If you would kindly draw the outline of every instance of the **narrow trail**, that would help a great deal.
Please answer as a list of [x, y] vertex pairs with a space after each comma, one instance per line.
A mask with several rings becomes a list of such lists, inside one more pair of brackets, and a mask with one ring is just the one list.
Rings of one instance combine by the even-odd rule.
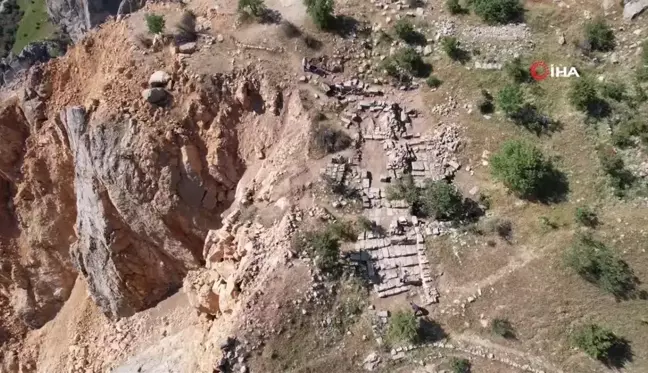
[[524, 248], [511, 258], [508, 264], [485, 278], [470, 284], [451, 288], [450, 297], [455, 299], [459, 298], [463, 298], [467, 296], [474, 295], [477, 289], [483, 289], [492, 286], [510, 274], [524, 267], [532, 261], [541, 257], [542, 253]]
[[[452, 335], [452, 341], [467, 345], [464, 347], [477, 347], [479, 350], [483, 349], [489, 359], [499, 361], [508, 365], [516, 367], [529, 372], [564, 373], [561, 369], [542, 358], [522, 351], [498, 344], [490, 340], [485, 339], [475, 334], [465, 332], [460, 334]], [[482, 352], [477, 355], [482, 355]], [[470, 351], [463, 351], [470, 353]]]

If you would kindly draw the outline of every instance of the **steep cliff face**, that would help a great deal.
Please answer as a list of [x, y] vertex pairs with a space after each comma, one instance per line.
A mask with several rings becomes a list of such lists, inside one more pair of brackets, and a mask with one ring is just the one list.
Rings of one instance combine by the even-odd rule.
[[[69, 258], [68, 249], [74, 236], [73, 225], [68, 221], [76, 216], [71, 196], [72, 190], [67, 182], [71, 180], [71, 159], [66, 157], [60, 131], [51, 126], [38, 127], [27, 119], [17, 102], [13, 102], [0, 110], [0, 159], [0, 192], [3, 203], [1, 213], [3, 222], [0, 237], [1, 256], [0, 265], [6, 276], [0, 286], [15, 315], [30, 327], [39, 327], [54, 316], [67, 298], [76, 277], [76, 273]], [[52, 156], [62, 149], [63, 153]]]
[[[128, 316], [158, 301], [179, 286], [186, 271], [200, 265], [203, 240], [208, 228], [218, 224], [216, 204], [203, 203], [205, 193], [199, 182], [185, 181], [192, 176], [199, 181], [201, 168], [197, 151], [191, 146], [160, 142], [139, 131], [137, 121], [109, 122], [87, 119], [83, 107], [74, 107], [66, 109], [61, 117], [69, 137], [70, 146], [74, 155], [76, 204], [78, 212], [76, 226], [78, 239], [72, 248], [72, 256], [81, 273], [87, 280], [91, 294], [101, 309], [111, 317]], [[183, 199], [177, 191], [184, 185], [191, 190]]]
[[196, 90], [182, 101], [178, 119], [145, 123], [101, 108], [89, 113], [82, 107], [69, 107], [61, 113], [59, 120], [67, 135], [67, 140], [74, 159], [76, 207], [76, 233], [78, 238], [71, 248], [71, 254], [76, 267], [88, 283], [90, 294], [105, 314], [113, 318], [129, 316], [160, 301], [180, 286], [186, 273], [204, 263], [202, 248], [208, 231], [221, 225], [219, 215], [233, 200], [236, 186], [245, 169], [243, 161], [240, 157], [237, 126], [242, 116], [264, 105], [264, 100], [259, 94], [259, 83], [243, 74], [230, 76], [214, 76], [200, 84], [181, 78], [180, 83], [194, 86]]
[[119, 14], [125, 14], [136, 11], [143, 6], [146, 0], [47, 0], [47, 7], [50, 17], [54, 24], [58, 25], [64, 29], [74, 41], [80, 40], [85, 33], [93, 27], [105, 21], [107, 17]]

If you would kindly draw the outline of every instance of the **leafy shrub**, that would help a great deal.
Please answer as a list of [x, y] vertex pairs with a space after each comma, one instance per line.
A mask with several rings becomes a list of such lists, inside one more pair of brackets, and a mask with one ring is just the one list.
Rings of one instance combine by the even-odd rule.
[[500, 90], [497, 96], [497, 104], [508, 117], [512, 117], [517, 115], [521, 111], [524, 104], [524, 98], [523, 93], [518, 84], [514, 84], [512, 85], [508, 85]]
[[438, 88], [442, 83], [442, 81], [438, 78], [435, 76], [432, 75], [426, 79], [426, 84], [431, 88]]
[[238, 0], [238, 12], [244, 12], [252, 16], [257, 17], [261, 17], [264, 13], [266, 11], [266, 7], [263, 0]]
[[401, 19], [396, 22], [394, 26], [394, 30], [397, 36], [401, 39], [407, 42], [413, 38], [415, 34], [414, 27], [410, 21], [406, 19]]
[[635, 181], [635, 178], [633, 174], [625, 168], [625, 164], [622, 158], [612, 149], [604, 149], [599, 152], [599, 158], [603, 171], [607, 174], [614, 189], [619, 196], [623, 196], [626, 191], [632, 187]]
[[462, 218], [464, 210], [464, 200], [462, 196], [453, 185], [443, 180], [437, 181], [427, 180], [423, 188], [421, 189], [418, 202], [420, 211], [423, 215], [433, 217], [440, 220], [453, 220]]
[[595, 324], [588, 324], [580, 327], [572, 333], [572, 343], [584, 352], [591, 357], [599, 360], [606, 361], [610, 358], [610, 351], [620, 342], [620, 338], [610, 331]]
[[565, 252], [565, 263], [585, 280], [610, 293], [619, 298], [624, 299], [633, 295], [636, 287], [637, 282], [632, 270], [624, 261], [619, 258], [615, 252], [602, 243], [588, 236], [582, 236]]
[[482, 98], [477, 104], [480, 113], [484, 114], [484, 115], [493, 113], [495, 108], [495, 107], [493, 103], [493, 98], [491, 94], [485, 90], [481, 90]]
[[184, 42], [189, 42], [197, 40], [196, 23], [196, 17], [194, 13], [190, 11], [185, 11], [182, 15], [180, 20], [176, 25], [176, 39], [180, 40]]
[[334, 237], [340, 240], [350, 242], [356, 241], [358, 236], [355, 226], [352, 222], [342, 221], [339, 220], [331, 223], [327, 226], [327, 231]]
[[350, 137], [343, 131], [335, 128], [323, 122], [318, 122], [313, 125], [311, 136], [311, 141], [317, 153], [331, 154], [348, 148], [352, 142]]
[[602, 87], [602, 91], [603, 95], [617, 101], [623, 101], [627, 97], [626, 86], [621, 82], [616, 81], [604, 83]]
[[515, 21], [521, 18], [524, 10], [519, 0], [472, 0], [471, 3], [475, 13], [484, 21], [489, 24], [503, 24]]
[[513, 60], [507, 63], [504, 68], [508, 76], [516, 83], [529, 83], [534, 81], [532, 77], [528, 68], [522, 65], [522, 62], [520, 58], [514, 58]]
[[543, 231], [546, 232], [557, 229], [559, 228], [559, 224], [554, 221], [554, 220], [546, 216], [540, 216], [538, 219], [542, 228]]
[[374, 222], [364, 216], [359, 216], [356, 221], [357, 226], [364, 232], [371, 231], [374, 229]]
[[595, 81], [589, 77], [581, 77], [581, 78], [573, 80], [569, 95], [570, 102], [575, 108], [588, 114], [588, 115], [599, 116], [604, 116], [609, 109], [607, 103], [598, 96], [597, 85]]
[[383, 60], [381, 67], [391, 76], [403, 80], [407, 80], [411, 78], [411, 75], [421, 77], [429, 75], [429, 66], [422, 59], [420, 54], [414, 49], [410, 47], [405, 47], [396, 52], [395, 54]]
[[471, 364], [469, 360], [464, 358], [460, 358], [454, 357], [450, 359], [450, 365], [452, 372], [453, 373], [470, 373], [471, 369]]
[[454, 37], [450, 37], [446, 36], [447, 37], [443, 37], [441, 41], [442, 49], [452, 60], [458, 60], [461, 56], [460, 42]]
[[450, 13], [455, 15], [458, 14], [462, 14], [466, 12], [466, 11], [461, 5], [459, 0], [446, 0], [446, 8]]
[[616, 44], [614, 34], [611, 28], [605, 23], [603, 19], [599, 18], [587, 23], [585, 26], [585, 39], [592, 50], [599, 51], [608, 51], [613, 50]]
[[504, 143], [500, 150], [491, 157], [491, 171], [494, 177], [502, 182], [511, 190], [523, 198], [540, 198], [548, 190], [545, 188], [552, 188], [548, 184], [552, 183], [555, 171], [551, 162], [545, 159], [541, 152], [531, 144], [517, 140], [511, 140]]
[[392, 315], [387, 332], [387, 339], [391, 344], [400, 343], [415, 343], [419, 341], [419, 323], [413, 313], [405, 310], [399, 310]]
[[511, 239], [513, 227], [511, 222], [508, 220], [498, 220], [495, 222], [494, 229], [495, 233], [501, 238], [507, 241]]
[[335, 274], [339, 273], [340, 267], [340, 241], [330, 231], [326, 230], [322, 231], [309, 233], [306, 238], [309, 247], [316, 256], [315, 263], [319, 269], [326, 273]]
[[621, 123], [619, 123], [612, 128], [612, 141], [614, 145], [622, 148], [626, 148], [635, 145], [635, 137], [641, 143], [648, 146], [648, 123], [641, 119], [634, 117], [629, 118], [625, 118]]
[[491, 321], [491, 329], [493, 333], [502, 337], [507, 338], [514, 338], [515, 336], [514, 330], [509, 320], [500, 318], [496, 318]]
[[335, 19], [333, 14], [334, 10], [334, 0], [303, 0], [307, 8], [307, 12], [311, 17], [316, 26], [317, 26], [321, 29], [329, 29], [333, 26]]
[[420, 76], [424, 74], [425, 66], [421, 56], [415, 49], [410, 47], [406, 47], [396, 52], [393, 57], [398, 65], [410, 73], [416, 76]]
[[411, 205], [417, 204], [419, 200], [419, 191], [415, 184], [411, 175], [407, 174], [400, 179], [395, 182], [394, 185], [390, 185], [386, 190], [386, 198], [389, 200], [404, 200]]
[[575, 214], [575, 219], [580, 225], [592, 228], [596, 227], [598, 224], [598, 218], [595, 212], [585, 205], [584, 207], [577, 207]]
[[146, 22], [149, 32], [153, 34], [160, 34], [164, 31], [165, 25], [165, 18], [161, 15], [151, 14], [147, 14], [145, 17]]

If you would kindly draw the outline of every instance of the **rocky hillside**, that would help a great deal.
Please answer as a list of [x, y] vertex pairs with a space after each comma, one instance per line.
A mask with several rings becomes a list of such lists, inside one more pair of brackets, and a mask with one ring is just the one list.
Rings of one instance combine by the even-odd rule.
[[[180, 3], [49, 1], [52, 19], [67, 29], [77, 43], [62, 57], [30, 65], [0, 92], [0, 373], [65, 372], [361, 372], [606, 373], [616, 369], [643, 373], [648, 362], [642, 282], [648, 275], [644, 252], [646, 167], [642, 116], [648, 109], [645, 88], [648, 45], [639, 42], [646, 29], [642, 1], [625, 4], [584, 4], [477, 0], [469, 2], [335, 2], [335, 15], [326, 16], [327, 1], [268, 1], [264, 6], [198, 0]], [[533, 61], [577, 67], [578, 78], [533, 80], [528, 69]], [[610, 340], [593, 353], [588, 340]], [[158, 14], [157, 30], [146, 17]]]

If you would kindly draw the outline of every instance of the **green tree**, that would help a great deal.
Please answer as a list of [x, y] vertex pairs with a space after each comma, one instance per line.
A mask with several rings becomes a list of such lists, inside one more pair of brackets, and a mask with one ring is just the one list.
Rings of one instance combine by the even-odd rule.
[[340, 269], [339, 257], [340, 253], [340, 247], [339, 240], [333, 233], [328, 230], [311, 232], [307, 235], [306, 239], [310, 248], [315, 256], [315, 263], [318, 268], [324, 272], [332, 274], [338, 274]]
[[565, 261], [567, 266], [571, 268], [584, 279], [589, 282], [621, 299], [633, 296], [636, 288], [636, 278], [631, 268], [622, 260], [618, 257], [616, 253], [601, 242], [594, 239], [588, 236], [581, 236], [577, 240], [565, 253]]
[[160, 34], [164, 31], [165, 25], [165, 18], [161, 15], [151, 14], [147, 14], [145, 17], [146, 22], [149, 32], [153, 34]]
[[454, 37], [443, 37], [441, 41], [442, 46], [442, 50], [454, 61], [461, 59], [463, 50], [461, 50], [459, 41]]
[[519, 0], [472, 0], [471, 3], [475, 13], [484, 21], [489, 24], [503, 24], [515, 21], [520, 18], [524, 10]]
[[414, 27], [410, 21], [406, 19], [401, 19], [396, 22], [394, 26], [394, 30], [397, 36], [404, 41], [409, 42], [414, 37], [415, 33]]
[[335, 20], [334, 13], [334, 0], [303, 0], [307, 8], [307, 12], [311, 17], [314, 23], [321, 29], [330, 29], [333, 25]]
[[387, 339], [391, 344], [400, 343], [417, 343], [419, 340], [419, 323], [413, 313], [405, 310], [399, 310], [392, 315], [387, 332]]
[[616, 336], [613, 332], [595, 324], [588, 324], [580, 327], [574, 331], [571, 337], [573, 344], [591, 357], [599, 360], [606, 361], [609, 359], [612, 348], [620, 342], [620, 338]]
[[523, 93], [519, 85], [515, 84], [511, 84], [506, 86], [500, 90], [497, 96], [497, 104], [508, 117], [512, 117], [516, 115], [521, 111], [524, 104], [524, 98]]
[[550, 180], [554, 171], [551, 162], [545, 159], [541, 152], [534, 146], [522, 141], [516, 140], [510, 140], [505, 142], [499, 151], [491, 157], [491, 171], [493, 176], [502, 182], [510, 189], [523, 198], [536, 198], [541, 196], [543, 189]]
[[238, 12], [245, 12], [255, 17], [259, 17], [263, 15], [266, 10], [266, 7], [263, 0], [238, 0]]
[[529, 83], [534, 81], [530, 74], [528, 67], [523, 66], [520, 58], [514, 58], [513, 60], [507, 63], [504, 68], [508, 76], [516, 83]]
[[386, 192], [386, 198], [389, 200], [404, 200], [411, 205], [418, 204], [419, 200], [420, 191], [416, 186], [412, 177], [411, 174], [405, 174], [401, 179], [397, 180], [394, 184], [387, 187]]
[[464, 208], [463, 197], [452, 184], [442, 180], [438, 181], [427, 180], [423, 188], [421, 189], [419, 198], [420, 210], [424, 215], [433, 217], [440, 220], [451, 220], [460, 219], [463, 215]]
[[599, 51], [609, 51], [614, 49], [616, 44], [613, 30], [600, 18], [598, 18], [593, 21], [589, 22], [585, 25], [585, 38], [592, 50]]
[[595, 81], [589, 77], [581, 77], [581, 78], [573, 80], [569, 95], [570, 103], [577, 109], [585, 112], [590, 111], [593, 107], [597, 105], [600, 99], [599, 99], [597, 91], [597, 85]]

